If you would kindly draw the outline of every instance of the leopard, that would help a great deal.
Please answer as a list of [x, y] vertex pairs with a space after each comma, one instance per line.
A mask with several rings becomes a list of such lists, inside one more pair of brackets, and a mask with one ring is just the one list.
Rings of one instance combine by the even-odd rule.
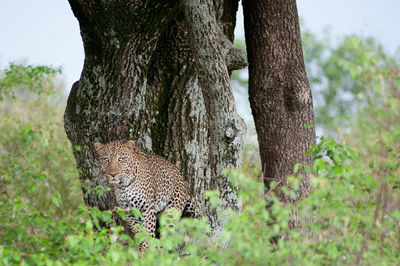
[[[124, 141], [118, 140], [104, 144], [97, 142], [94, 143], [94, 148], [97, 154], [99, 160], [101, 173], [105, 176], [108, 183], [111, 187], [116, 199], [116, 203], [121, 209], [126, 210], [126, 223], [128, 228], [128, 232], [132, 237], [139, 232], [137, 228], [140, 223], [152, 237], [156, 236], [157, 217], [163, 212], [170, 209], [177, 209], [181, 215], [185, 212], [185, 216], [196, 218], [200, 216], [197, 211], [191, 196], [189, 194], [187, 185], [182, 174], [176, 166], [164, 158], [155, 154], [148, 153], [139, 148], [133, 140]], [[141, 214], [141, 218], [136, 217], [128, 210], [137, 209]]]

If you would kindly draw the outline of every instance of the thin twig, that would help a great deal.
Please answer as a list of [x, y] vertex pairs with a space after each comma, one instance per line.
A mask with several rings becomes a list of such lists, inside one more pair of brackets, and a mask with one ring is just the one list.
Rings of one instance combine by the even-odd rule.
[[273, 187], [264, 195], [264, 199], [266, 199], [269, 194], [281, 183], [283, 182], [283, 180], [279, 180], [274, 186], [275, 187]]

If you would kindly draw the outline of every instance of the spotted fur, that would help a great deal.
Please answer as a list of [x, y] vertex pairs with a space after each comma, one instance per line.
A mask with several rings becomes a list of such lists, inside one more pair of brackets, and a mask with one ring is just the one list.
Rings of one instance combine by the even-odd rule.
[[146, 153], [140, 149], [135, 144], [133, 140], [125, 142], [119, 141], [114, 141], [107, 144], [95, 143], [94, 147], [98, 155], [100, 162], [100, 167], [108, 182], [112, 187], [118, 204], [120, 208], [129, 210], [135, 208], [141, 211], [142, 215], [142, 220], [136, 219], [133, 215], [128, 212], [126, 221], [131, 234], [135, 234], [137, 224], [142, 223], [144, 228], [154, 237], [156, 226], [156, 218], [157, 214], [167, 209], [174, 208], [186, 213], [193, 217], [199, 216], [194, 210], [193, 205], [183, 178], [177, 167], [160, 156]]

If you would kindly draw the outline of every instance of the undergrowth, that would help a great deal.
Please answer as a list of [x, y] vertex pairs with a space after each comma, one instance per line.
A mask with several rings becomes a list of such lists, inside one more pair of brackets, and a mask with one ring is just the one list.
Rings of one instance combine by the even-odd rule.
[[[32, 73], [40, 83], [40, 91], [27, 89], [21, 84], [10, 93], [5, 94], [0, 106], [0, 210], [0, 263], [4, 265], [17, 264], [40, 265], [88, 264], [111, 265], [139, 264], [162, 265], [260, 265], [365, 264], [396, 265], [400, 259], [400, 146], [400, 132], [396, 118], [391, 115], [399, 111], [399, 99], [386, 99], [387, 109], [390, 101], [391, 114], [383, 114], [376, 109], [370, 111], [382, 119], [383, 126], [379, 134], [367, 138], [363, 149], [353, 150], [347, 145], [323, 138], [309, 151], [315, 154], [314, 166], [302, 169], [313, 174], [311, 184], [314, 189], [310, 197], [300, 202], [296, 208], [298, 215], [303, 218], [302, 231], [289, 228], [289, 213], [294, 206], [284, 205], [270, 192], [266, 199], [264, 184], [236, 171], [227, 173], [237, 189], [242, 208], [240, 214], [228, 209], [221, 214], [226, 218], [226, 224], [221, 234], [211, 239], [206, 217], [200, 220], [174, 217], [175, 227], [162, 226], [170, 223], [169, 216], [161, 216], [161, 239], [153, 239], [142, 233], [134, 240], [123, 234], [123, 229], [112, 221], [113, 213], [84, 206], [71, 148], [62, 127], [62, 112], [65, 101], [52, 72], [40, 71]], [[138, 243], [144, 240], [150, 245], [146, 252], [138, 252]], [[218, 204], [218, 192], [209, 192], [210, 202]], [[294, 189], [301, 175], [288, 179]], [[1, 89], [10, 89], [6, 82]]]

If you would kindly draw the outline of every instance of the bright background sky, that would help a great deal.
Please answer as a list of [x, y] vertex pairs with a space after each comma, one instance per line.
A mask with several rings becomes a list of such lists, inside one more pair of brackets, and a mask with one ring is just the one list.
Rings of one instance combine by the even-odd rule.
[[[78, 23], [71, 10], [67, 0], [0, 0], [0, 68], [4, 68], [10, 62], [24, 62], [28, 64], [46, 64], [56, 66], [62, 66], [67, 89], [71, 87], [72, 83], [79, 79], [83, 64], [84, 54]], [[299, 15], [303, 20], [306, 27], [316, 34], [320, 34], [325, 26], [330, 26], [333, 36], [342, 36], [346, 34], [354, 34], [371, 35], [377, 38], [387, 50], [394, 52], [400, 45], [400, 0], [297, 0]], [[243, 20], [240, 8], [236, 34], [240, 38], [239, 34], [243, 34]]]

